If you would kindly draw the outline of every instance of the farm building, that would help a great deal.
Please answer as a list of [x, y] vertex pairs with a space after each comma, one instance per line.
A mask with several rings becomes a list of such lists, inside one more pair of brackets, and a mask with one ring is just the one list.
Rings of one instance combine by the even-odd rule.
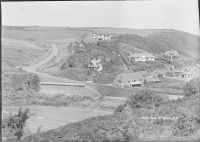
[[133, 73], [122, 73], [117, 76], [114, 81], [114, 84], [118, 86], [125, 87], [130, 87], [139, 86], [143, 85], [144, 79], [145, 79], [140, 72], [135, 72]]
[[148, 61], [154, 61], [155, 59], [155, 58], [152, 54], [148, 53], [134, 53], [129, 56], [130, 60], [135, 61], [141, 61], [143, 62]]

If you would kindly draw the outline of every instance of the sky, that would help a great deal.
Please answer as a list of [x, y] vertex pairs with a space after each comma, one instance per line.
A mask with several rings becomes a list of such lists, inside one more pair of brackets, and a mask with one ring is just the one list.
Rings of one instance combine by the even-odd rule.
[[2, 2], [2, 25], [13, 26], [39, 26], [76, 27], [109, 27], [122, 28], [145, 29], [174, 29], [183, 31], [195, 34], [200, 34], [199, 26], [198, 5], [198, 0], [148, 0], [142, 1], [143, 0], [139, 1], [75, 1], [33, 2]]

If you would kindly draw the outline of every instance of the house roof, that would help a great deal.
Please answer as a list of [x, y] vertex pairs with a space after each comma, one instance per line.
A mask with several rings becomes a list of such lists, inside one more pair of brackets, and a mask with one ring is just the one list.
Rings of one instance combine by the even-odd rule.
[[200, 69], [200, 65], [198, 64], [194, 64], [196, 65], [192, 65], [184, 67], [182, 70], [187, 71], [191, 70], [193, 67], [196, 67]]
[[123, 73], [119, 74], [116, 78], [116, 80], [121, 80], [122, 82], [126, 82], [131, 81], [144, 79], [144, 78], [140, 72], [137, 72], [133, 73]]
[[183, 73], [182, 71], [182, 74], [189, 75], [193, 74], [192, 73], [188, 71], [184, 71]]
[[129, 56], [132, 57], [138, 57], [143, 56], [150, 57], [154, 57], [153, 54], [145, 52], [141, 53], [134, 53]]

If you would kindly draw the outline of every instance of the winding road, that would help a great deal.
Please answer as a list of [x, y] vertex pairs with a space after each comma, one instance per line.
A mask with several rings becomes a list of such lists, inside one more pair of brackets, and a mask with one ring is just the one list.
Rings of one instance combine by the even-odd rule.
[[43, 82], [50, 82], [54, 83], [55, 86], [57, 81], [58, 82], [60, 83], [62, 82], [66, 84], [67, 83], [74, 85], [86, 85], [82, 83], [81, 82], [68, 79], [54, 76], [52, 75], [50, 75], [46, 73], [40, 72], [38, 71], [39, 67], [40, 67], [48, 62], [52, 59], [57, 56], [58, 52], [58, 48], [57, 48], [56, 44], [51, 43], [50, 45], [51, 47], [51, 54], [45, 59], [36, 64], [30, 66], [26, 66], [22, 67], [22, 69], [28, 72], [36, 74], [40, 77], [42, 83]]

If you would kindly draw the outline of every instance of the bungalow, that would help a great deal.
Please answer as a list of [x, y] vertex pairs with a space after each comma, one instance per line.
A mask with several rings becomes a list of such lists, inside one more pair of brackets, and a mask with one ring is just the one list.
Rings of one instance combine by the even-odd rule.
[[143, 61], [141, 62], [150, 61], [154, 61], [155, 59], [155, 58], [152, 54], [148, 53], [134, 53], [130, 55], [129, 58], [130, 59], [134, 61]]
[[143, 83], [145, 78], [144, 78], [140, 72], [135, 72], [133, 73], [122, 73], [117, 76], [114, 81], [114, 85], [120, 86], [123, 87], [128, 87], [141, 86]]
[[156, 70], [153, 72], [153, 76], [155, 77], [162, 78], [172, 78], [181, 80], [188, 81], [195, 78], [199, 78], [200, 76], [200, 65], [195, 65], [191, 66], [185, 67], [183, 69], [179, 69], [179, 70], [172, 68], [174, 69], [162, 69]]
[[96, 40], [110, 40], [115, 36], [112, 34], [103, 34], [93, 33], [93, 38]]
[[190, 80], [196, 78], [200, 78], [200, 65], [198, 64], [194, 65], [193, 65], [182, 68], [183, 73], [181, 74], [181, 78], [185, 80]]
[[182, 71], [178, 70], [172, 70], [158, 69], [159, 70], [155, 70], [153, 73], [153, 76], [159, 78], [178, 78], [176, 79], [181, 78], [181, 75], [184, 73]]
[[182, 72], [181, 76], [181, 80], [182, 79], [186, 81], [188, 81], [194, 78], [194, 76], [189, 72]]

